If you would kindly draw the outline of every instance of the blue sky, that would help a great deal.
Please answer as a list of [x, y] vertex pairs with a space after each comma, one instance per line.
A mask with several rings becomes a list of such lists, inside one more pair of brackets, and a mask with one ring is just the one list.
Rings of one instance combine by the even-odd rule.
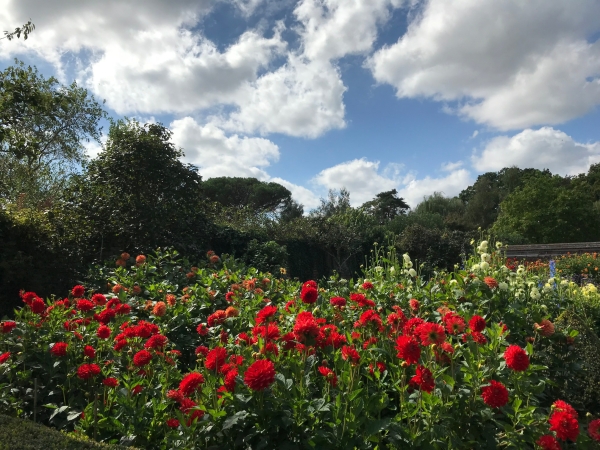
[[[454, 196], [474, 181], [479, 174], [509, 166], [546, 168], [566, 176], [580, 173], [600, 160], [600, 3], [596, 0], [455, 0], [146, 0], [143, 5], [133, 0], [1, 0], [0, 21], [8, 31], [32, 18], [37, 28], [27, 41], [0, 41], [0, 67], [7, 67], [15, 57], [38, 67], [45, 76], [56, 75], [64, 82], [76, 80], [99, 99], [106, 99], [107, 111], [114, 117], [132, 116], [142, 121], [160, 121], [174, 130], [173, 140], [186, 151], [186, 161], [196, 164], [205, 178], [217, 176], [251, 176], [284, 184], [308, 210], [331, 189], [348, 188], [354, 205], [367, 201], [379, 192], [395, 188], [412, 206], [435, 191]], [[102, 150], [97, 144], [88, 147], [91, 156]]]

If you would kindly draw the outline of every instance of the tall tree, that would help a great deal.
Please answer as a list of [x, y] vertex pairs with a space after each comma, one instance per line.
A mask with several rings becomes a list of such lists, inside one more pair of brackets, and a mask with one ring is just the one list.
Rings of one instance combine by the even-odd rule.
[[380, 224], [384, 224], [392, 220], [396, 217], [405, 213], [410, 207], [404, 200], [402, 197], [397, 197], [397, 189], [378, 193], [374, 199], [368, 202], [364, 203], [361, 207], [365, 212], [375, 217]]
[[14, 202], [19, 195], [25, 194], [27, 199], [36, 202], [50, 191], [49, 187], [62, 183], [68, 174], [78, 169], [86, 160], [84, 143], [93, 140], [100, 142], [101, 130], [99, 122], [106, 115], [100, 104], [84, 89], [73, 83], [69, 86], [63, 86], [53, 77], [46, 79], [34, 68], [25, 66], [23, 62], [17, 62], [0, 73], [0, 169], [3, 182], [0, 186], [0, 197]]
[[181, 162], [183, 152], [171, 143], [171, 131], [160, 124], [141, 124], [135, 121], [118, 121], [111, 125], [105, 149], [97, 158], [91, 161], [83, 174], [75, 177], [61, 206], [56, 222], [71, 238], [91, 247], [86, 250], [98, 259], [111, 253], [127, 250], [148, 251], [160, 246], [173, 246], [192, 255], [204, 251], [207, 235], [207, 224], [204, 217], [201, 196], [201, 177], [195, 167]]

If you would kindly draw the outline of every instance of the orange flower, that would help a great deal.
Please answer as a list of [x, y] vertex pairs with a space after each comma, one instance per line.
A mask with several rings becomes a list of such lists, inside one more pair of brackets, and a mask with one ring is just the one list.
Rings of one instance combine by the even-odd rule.
[[164, 302], [160, 301], [154, 305], [153, 312], [153, 314], [158, 317], [161, 317], [165, 315], [166, 311], [166, 305]]
[[169, 306], [175, 306], [176, 302], [176, 296], [172, 294], [168, 294], [166, 297], [166, 300]]
[[136, 258], [136, 263], [137, 265], [141, 265], [145, 263], [146, 261], [146, 256], [144, 255], [138, 255]]
[[118, 294], [122, 289], [123, 291], [123, 286], [119, 285], [121, 284], [116, 284], [113, 288], [112, 286], [112, 291], [114, 294]]
[[142, 291], [140, 286], [136, 285], [133, 288], [133, 292], [135, 295], [139, 295], [141, 292]]
[[126, 261], [122, 259], [119, 259], [114, 263], [118, 266], [125, 267], [127, 263], [126, 262]]
[[230, 306], [225, 310], [226, 316], [227, 318], [240, 316], [239, 315], [239, 311], [235, 308]]
[[130, 258], [130, 254], [126, 252], [122, 253], [120, 257], [121, 259], [126, 261]]

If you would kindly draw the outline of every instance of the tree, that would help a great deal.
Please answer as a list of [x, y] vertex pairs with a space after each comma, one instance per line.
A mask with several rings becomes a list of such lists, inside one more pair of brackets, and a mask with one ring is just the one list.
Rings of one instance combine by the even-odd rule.
[[501, 211], [492, 229], [499, 236], [515, 234], [524, 238], [533, 243], [549, 243], [591, 241], [600, 239], [600, 216], [598, 212], [593, 206], [594, 198], [588, 186], [557, 175], [553, 176], [547, 173], [542, 173], [528, 179], [525, 184], [506, 197], [500, 205]]
[[438, 215], [446, 228], [455, 229], [463, 229], [463, 218], [465, 211], [465, 204], [457, 197], [446, 197], [440, 192], [434, 192], [432, 195], [424, 197], [423, 201], [414, 209], [413, 214], [424, 217]]
[[365, 212], [375, 217], [381, 225], [392, 220], [396, 217], [405, 213], [410, 208], [403, 198], [397, 196], [397, 190], [393, 188], [393, 190], [382, 192], [376, 195], [374, 199], [368, 202], [364, 203], [361, 207]]
[[210, 201], [216, 202], [225, 207], [239, 209], [246, 208], [250, 208], [258, 212], [266, 212], [275, 213], [285, 207], [291, 200], [291, 192], [286, 188], [278, 183], [270, 182], [262, 182], [255, 178], [229, 177], [215, 177], [207, 180], [203, 182], [203, 192], [205, 197]]
[[58, 209], [55, 221], [65, 237], [80, 242], [75, 247], [87, 247], [86, 252], [98, 259], [124, 250], [133, 251], [149, 251], [157, 247], [172, 246], [192, 257], [204, 252], [207, 239], [207, 223], [204, 216], [201, 194], [201, 177], [194, 166], [183, 164], [180, 160], [184, 153], [171, 143], [171, 131], [160, 124], [141, 124], [132, 120], [112, 122], [105, 149], [96, 159], [91, 161], [83, 174], [75, 177]]
[[30, 19], [29, 21], [20, 27], [15, 28], [13, 32], [4, 31], [5, 36], [0, 39], [6, 39], [10, 41], [16, 37], [17, 39], [21, 37], [21, 34], [23, 34], [24, 41], [25, 39], [26, 41], [29, 35], [35, 28], [35, 26]]
[[100, 142], [101, 130], [98, 122], [106, 115], [99, 103], [82, 88], [73, 83], [69, 86], [63, 86], [53, 77], [46, 80], [35, 68], [25, 66], [23, 62], [16, 61], [14, 65], [0, 73], [0, 171], [0, 177], [4, 181], [0, 186], [0, 197], [12, 202], [16, 201], [16, 197], [23, 193], [32, 206], [53, 191], [52, 187], [60, 186], [69, 174], [79, 169], [86, 160], [85, 149], [83, 143], [92, 140]]

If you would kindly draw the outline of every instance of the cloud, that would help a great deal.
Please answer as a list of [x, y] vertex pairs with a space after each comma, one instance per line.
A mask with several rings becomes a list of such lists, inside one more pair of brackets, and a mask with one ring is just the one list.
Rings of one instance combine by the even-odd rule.
[[301, 34], [304, 55], [312, 60], [329, 60], [342, 57], [348, 54], [363, 53], [370, 51], [374, 42], [377, 38], [378, 24], [386, 21], [389, 17], [389, 9], [393, 2], [388, 0], [301, 0], [294, 11], [295, 16], [302, 24]]
[[414, 207], [423, 200], [424, 197], [431, 195], [435, 192], [441, 192], [447, 197], [452, 197], [458, 194], [473, 182], [470, 172], [465, 169], [458, 169], [450, 172], [447, 176], [440, 178], [435, 178], [428, 176], [418, 180], [414, 174], [410, 174], [402, 180], [403, 187], [399, 190], [398, 195], [404, 198], [411, 207]]
[[253, 177], [265, 181], [270, 178], [264, 169], [279, 159], [279, 149], [277, 145], [267, 139], [259, 138], [241, 137], [237, 135], [226, 136], [224, 131], [213, 124], [200, 125], [190, 116], [174, 121], [170, 124], [173, 142], [184, 150], [186, 161], [198, 166], [203, 177], [207, 178], [224, 176]]
[[310, 181], [314, 184], [329, 189], [337, 189], [346, 188], [350, 193], [350, 201], [353, 206], [358, 206], [374, 198], [377, 193], [394, 189], [397, 185], [399, 181], [393, 179], [387, 178], [378, 173], [380, 161], [369, 161], [364, 158], [361, 158], [339, 164], [335, 166], [323, 170]]
[[451, 172], [462, 167], [464, 162], [460, 161], [456, 161], [458, 162], [451, 162], [443, 163], [441, 167], [442, 171]]
[[499, 136], [490, 140], [481, 151], [474, 152], [471, 159], [473, 167], [481, 172], [499, 170], [505, 167], [516, 166], [523, 168], [549, 169], [553, 173], [564, 175], [573, 175], [586, 172], [591, 164], [600, 162], [600, 142], [586, 144], [577, 142], [565, 133], [550, 127], [543, 127], [537, 130], [527, 129], [511, 137], [507, 136]]
[[588, 38], [600, 31], [600, 3], [596, 0], [579, 0], [571, 2], [560, 0], [502, 0], [482, 2], [478, 0], [451, 2], [444, 0], [430, 0], [422, 2], [422, 10], [410, 24], [406, 33], [395, 44], [379, 49], [367, 63], [377, 81], [395, 86], [397, 97], [427, 97], [439, 101], [457, 101], [455, 113], [501, 130], [524, 128], [539, 124], [556, 124], [584, 114], [600, 103], [600, 41], [588, 42]]
[[50, 62], [61, 72], [74, 58], [80, 80], [119, 114], [134, 113], [186, 113], [218, 104], [234, 104], [239, 89], [245, 84], [256, 80], [259, 71], [266, 68], [274, 56], [281, 54], [287, 45], [281, 39], [278, 26], [270, 39], [254, 30], [249, 30], [241, 34], [236, 42], [223, 51], [199, 33], [190, 31], [210, 9], [212, 1], [179, 0], [167, 2], [160, 0], [148, 0], [141, 9], [138, 2], [132, 0], [93, 2], [49, 2], [38, 0], [19, 0], [10, 2], [4, 13], [3, 22], [11, 23], [35, 10], [40, 18], [36, 23], [35, 38], [9, 46], [2, 46], [0, 56], [4, 58], [23, 53], [34, 54]]
[[327, 61], [310, 61], [300, 57], [290, 55], [287, 63], [275, 71], [267, 73], [238, 93], [237, 101], [239, 108], [228, 117], [212, 119], [217, 123], [228, 130], [246, 133], [282, 133], [287, 135], [314, 138], [333, 128], [341, 128], [345, 127], [343, 95], [346, 89], [337, 68]]
[[304, 187], [290, 182], [281, 178], [275, 177], [276, 178], [271, 178], [267, 181], [278, 183], [289, 189], [292, 194], [292, 198], [303, 205], [305, 213], [319, 206], [320, 204], [320, 200], [318, 196], [312, 191]]

